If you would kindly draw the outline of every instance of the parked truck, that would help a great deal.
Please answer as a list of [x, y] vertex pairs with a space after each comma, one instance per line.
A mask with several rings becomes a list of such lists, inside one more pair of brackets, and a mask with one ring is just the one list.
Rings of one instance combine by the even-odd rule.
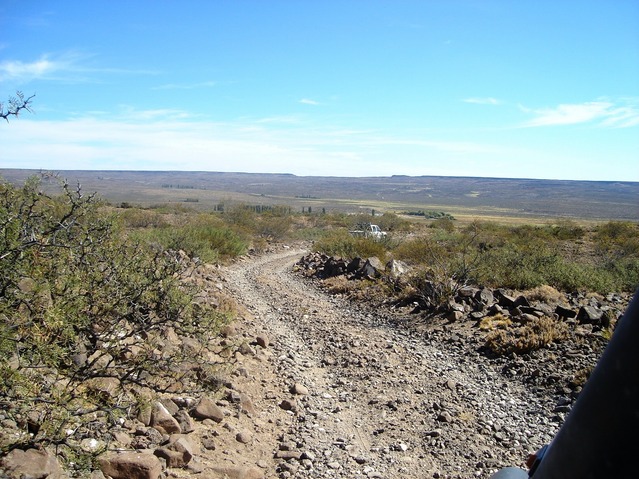
[[371, 238], [377, 240], [384, 239], [387, 235], [387, 233], [381, 230], [381, 228], [377, 225], [369, 223], [362, 224], [358, 224], [355, 229], [350, 231], [350, 234], [356, 237], [362, 237]]

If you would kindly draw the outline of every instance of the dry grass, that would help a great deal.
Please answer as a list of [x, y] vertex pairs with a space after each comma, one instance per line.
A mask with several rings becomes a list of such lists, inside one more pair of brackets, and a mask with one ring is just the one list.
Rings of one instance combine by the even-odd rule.
[[515, 353], [520, 354], [543, 348], [553, 342], [558, 342], [566, 338], [568, 334], [568, 327], [564, 323], [549, 317], [542, 317], [531, 321], [524, 325], [519, 327], [509, 327], [505, 329], [495, 329], [488, 333], [486, 337], [486, 346], [494, 352], [498, 354], [504, 354]]
[[353, 282], [348, 280], [345, 276], [336, 276], [325, 279], [322, 284], [327, 291], [332, 294], [346, 294], [352, 291], [354, 288]]
[[561, 301], [564, 299], [564, 295], [552, 286], [542, 285], [529, 290], [528, 290], [523, 293], [526, 298], [533, 301], [538, 301], [548, 303], [556, 303]]
[[483, 331], [488, 331], [501, 330], [506, 329], [512, 325], [512, 321], [508, 318], [500, 313], [492, 316], [485, 317], [480, 321], [479, 328]]

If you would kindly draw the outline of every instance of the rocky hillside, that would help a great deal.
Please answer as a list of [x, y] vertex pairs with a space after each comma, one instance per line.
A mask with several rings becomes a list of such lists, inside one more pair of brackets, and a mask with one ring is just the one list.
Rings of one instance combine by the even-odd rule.
[[[462, 288], [440, 314], [428, 315], [421, 300], [388, 301], [379, 296], [363, 303], [347, 290], [328, 295], [326, 282], [316, 276], [341, 276], [357, 278], [386, 274], [385, 266], [369, 261], [335, 268], [336, 259], [305, 255], [307, 251], [283, 248], [259, 257], [247, 257], [227, 268], [204, 267], [194, 271], [192, 279], [204, 286], [211, 301], [237, 301], [239, 316], [209, 348], [221, 365], [213, 376], [220, 385], [219, 393], [185, 397], [177, 387], [148, 402], [148, 406], [82, 439], [83, 451], [103, 453], [82, 473], [95, 479], [226, 478], [242, 479], [307, 477], [434, 478], [489, 477], [492, 472], [506, 465], [524, 465], [527, 455], [549, 441], [561, 424], [606, 343], [605, 324], [614, 323], [629, 301], [627, 296], [596, 297], [575, 294], [550, 300], [521, 292], [472, 288]], [[68, 478], [61, 465], [73, 463], [73, 458], [57, 456], [55, 446], [43, 450], [7, 451], [0, 460], [0, 477]], [[561, 341], [550, 340], [541, 348], [522, 353], [517, 347], [517, 336], [498, 332], [529, 329], [547, 316], [561, 322]], [[0, 412], [3, 437], [22, 433], [27, 426]], [[197, 349], [184, 337], [167, 337], [167, 345], [184, 344]], [[498, 315], [511, 326], [504, 330], [486, 319]], [[491, 345], [511, 348], [499, 356]], [[330, 263], [333, 274], [322, 274]], [[493, 332], [493, 344], [486, 339]]]

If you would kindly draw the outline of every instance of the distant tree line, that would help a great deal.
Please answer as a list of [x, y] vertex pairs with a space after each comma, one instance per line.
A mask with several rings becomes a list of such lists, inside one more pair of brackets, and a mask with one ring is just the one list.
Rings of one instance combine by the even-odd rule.
[[162, 188], [167, 188], [186, 189], [195, 189], [195, 186], [189, 185], [182, 185], [164, 184], [163, 183]]
[[404, 213], [411, 216], [420, 216], [424, 217], [428, 219], [439, 219], [444, 218], [452, 220], [456, 219], [452, 215], [441, 211], [429, 211], [420, 210], [416, 211], [409, 211]]

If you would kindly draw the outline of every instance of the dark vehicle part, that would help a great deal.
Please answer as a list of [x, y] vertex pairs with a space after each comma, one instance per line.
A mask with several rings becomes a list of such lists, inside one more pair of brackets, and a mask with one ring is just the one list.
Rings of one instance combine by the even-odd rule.
[[[637, 432], [639, 428], [639, 291], [637, 291], [625, 313], [619, 322], [609, 343], [566, 420], [549, 446], [540, 452], [529, 473], [529, 477], [537, 479], [636, 479], [639, 475], [639, 466], [637, 462]], [[496, 473], [491, 479], [504, 479], [526, 477], [514, 475], [499, 475], [515, 468], [507, 468]]]

